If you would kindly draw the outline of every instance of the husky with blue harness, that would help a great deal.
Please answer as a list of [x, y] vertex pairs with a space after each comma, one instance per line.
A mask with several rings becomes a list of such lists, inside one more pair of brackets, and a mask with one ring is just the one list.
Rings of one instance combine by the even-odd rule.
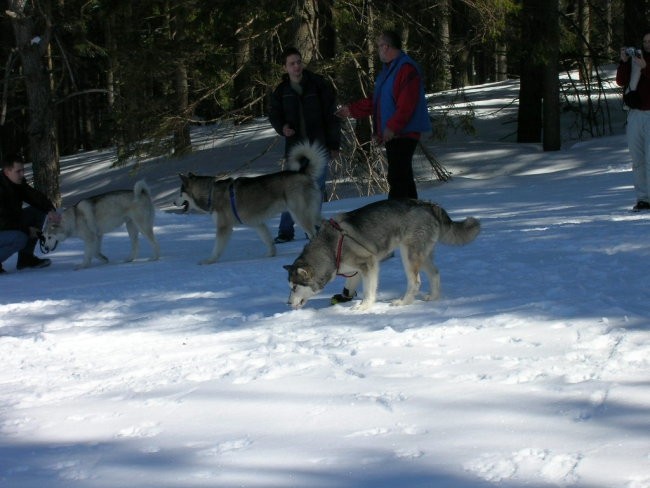
[[287, 163], [287, 170], [260, 176], [219, 179], [213, 176], [198, 176], [191, 173], [185, 175], [180, 173], [181, 185], [180, 194], [174, 202], [175, 205], [210, 213], [216, 226], [216, 240], [211, 255], [199, 264], [212, 264], [218, 260], [230, 239], [235, 225], [245, 225], [254, 228], [267, 247], [269, 256], [275, 256], [275, 244], [265, 221], [285, 211], [290, 212], [293, 218], [305, 231], [310, 239], [314, 236], [320, 223], [320, 207], [322, 196], [318, 183], [318, 179], [328, 161], [328, 154], [322, 146], [305, 142], [294, 146], [289, 155]]

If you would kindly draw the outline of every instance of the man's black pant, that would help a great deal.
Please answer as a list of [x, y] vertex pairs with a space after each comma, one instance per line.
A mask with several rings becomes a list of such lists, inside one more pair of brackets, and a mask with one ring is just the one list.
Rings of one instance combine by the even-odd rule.
[[385, 143], [388, 166], [387, 179], [389, 186], [388, 199], [405, 198], [418, 198], [413, 172], [412, 159], [417, 146], [418, 140], [410, 138], [395, 138]]

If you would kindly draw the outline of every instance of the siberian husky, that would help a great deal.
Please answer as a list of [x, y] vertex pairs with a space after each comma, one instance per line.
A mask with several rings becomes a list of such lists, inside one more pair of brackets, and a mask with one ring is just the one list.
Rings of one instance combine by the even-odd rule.
[[394, 301], [393, 305], [407, 305], [413, 302], [420, 289], [420, 270], [424, 271], [428, 278], [431, 289], [424, 300], [438, 299], [440, 283], [439, 272], [433, 261], [434, 247], [437, 242], [450, 245], [463, 245], [473, 241], [480, 231], [480, 222], [471, 216], [460, 222], [453, 222], [444, 209], [435, 204], [413, 199], [391, 199], [378, 201], [323, 222], [317, 235], [305, 247], [293, 264], [284, 266], [288, 273], [290, 292], [288, 303], [295, 309], [301, 308], [308, 299], [320, 291], [338, 275], [347, 277], [346, 286], [352, 296], [362, 280], [364, 297], [357, 309], [366, 310], [376, 302], [380, 261], [399, 247], [408, 284], [406, 292], [402, 298]]
[[320, 220], [320, 209], [322, 194], [317, 182], [318, 178], [328, 161], [327, 153], [322, 146], [303, 142], [293, 147], [288, 158], [288, 170], [259, 176], [218, 179], [213, 176], [198, 176], [191, 173], [186, 175], [180, 174], [181, 183], [180, 196], [174, 201], [175, 205], [188, 207], [210, 213], [216, 227], [216, 239], [211, 255], [199, 264], [211, 264], [217, 261], [228, 243], [235, 225], [240, 224], [253, 227], [267, 247], [269, 256], [275, 256], [275, 244], [265, 221], [285, 211], [289, 211], [295, 220], [311, 238], [315, 234]]
[[94, 256], [106, 264], [108, 258], [101, 253], [102, 236], [125, 223], [131, 242], [131, 253], [126, 262], [133, 261], [137, 256], [139, 244], [138, 237], [140, 231], [150, 241], [153, 251], [152, 260], [157, 260], [161, 252], [153, 231], [155, 210], [149, 189], [143, 179], [135, 183], [133, 190], [121, 190], [108, 192], [81, 200], [74, 206], [64, 210], [57, 219], [49, 219], [45, 224], [43, 234], [43, 250], [53, 250], [58, 243], [69, 237], [80, 237], [85, 245], [83, 262], [76, 269], [89, 267]]

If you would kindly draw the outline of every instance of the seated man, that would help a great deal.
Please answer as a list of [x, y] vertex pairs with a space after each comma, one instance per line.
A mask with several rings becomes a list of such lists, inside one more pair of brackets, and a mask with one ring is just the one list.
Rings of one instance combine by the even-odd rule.
[[[47, 213], [56, 209], [50, 200], [42, 193], [28, 185], [24, 177], [24, 164], [19, 158], [13, 157], [2, 162], [2, 171], [0, 175], [0, 273], [5, 273], [1, 263], [18, 251], [17, 269], [30, 268], [42, 268], [50, 265], [50, 260], [36, 257], [33, 253], [41, 229]], [[23, 208], [23, 202], [28, 204], [28, 207]]]

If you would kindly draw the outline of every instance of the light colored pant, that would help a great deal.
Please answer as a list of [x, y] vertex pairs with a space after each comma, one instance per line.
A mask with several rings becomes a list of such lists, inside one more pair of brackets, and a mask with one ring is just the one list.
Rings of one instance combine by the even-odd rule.
[[632, 160], [634, 184], [637, 200], [650, 203], [649, 187], [650, 181], [650, 111], [645, 111], [633, 109], [629, 111], [627, 122], [627, 139], [629, 150]]

